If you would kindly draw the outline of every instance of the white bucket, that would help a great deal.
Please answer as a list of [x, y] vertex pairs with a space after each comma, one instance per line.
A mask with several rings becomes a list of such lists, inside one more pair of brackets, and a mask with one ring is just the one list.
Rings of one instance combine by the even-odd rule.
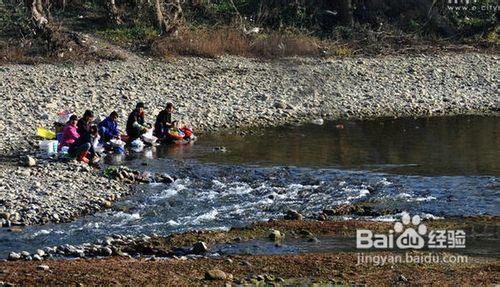
[[56, 154], [58, 150], [58, 141], [52, 140], [44, 140], [39, 142], [39, 147], [41, 151], [48, 155]]

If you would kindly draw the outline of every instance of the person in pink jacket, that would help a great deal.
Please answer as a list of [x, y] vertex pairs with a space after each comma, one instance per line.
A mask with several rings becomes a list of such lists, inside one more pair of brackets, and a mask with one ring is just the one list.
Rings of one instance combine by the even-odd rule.
[[78, 118], [76, 115], [72, 115], [69, 120], [65, 127], [63, 129], [63, 135], [58, 147], [59, 151], [60, 151], [63, 146], [71, 146], [80, 136], [77, 131], [77, 124]]

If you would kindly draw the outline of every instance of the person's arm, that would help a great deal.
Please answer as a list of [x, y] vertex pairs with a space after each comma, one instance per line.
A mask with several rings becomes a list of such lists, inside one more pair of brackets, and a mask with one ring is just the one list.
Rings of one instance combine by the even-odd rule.
[[146, 127], [142, 125], [136, 120], [136, 122], [135, 120], [132, 126], [135, 128], [141, 129], [142, 130], [146, 129]]
[[[132, 125], [133, 127], [142, 130], [140, 131], [145, 131], [149, 128], [144, 124], [141, 124], [139, 120], [139, 116], [137, 115], [134, 116], [134, 121]], [[141, 122], [144, 123], [144, 122], [143, 118]]]
[[83, 127], [81, 119], [80, 121], [79, 119], [76, 126], [76, 130], [79, 134], [83, 134]]
[[76, 128], [68, 128], [69, 136], [69, 138], [73, 140], [77, 140], [80, 136], [78, 133]]
[[102, 121], [97, 125], [98, 129], [98, 133], [104, 136], [106, 135], [106, 129], [107, 131], [106, 123], [106, 119]]
[[118, 128], [118, 124], [116, 123], [112, 123], [111, 129], [110, 131], [111, 137], [112, 137], [116, 138], [120, 136], [120, 133]]
[[94, 147], [95, 147], [99, 144], [100, 136], [98, 135], [95, 137], [90, 139], [92, 139], [91, 145]]
[[170, 127], [171, 125], [172, 127], [172, 114], [170, 113], [168, 113], [165, 118], [166, 125]]

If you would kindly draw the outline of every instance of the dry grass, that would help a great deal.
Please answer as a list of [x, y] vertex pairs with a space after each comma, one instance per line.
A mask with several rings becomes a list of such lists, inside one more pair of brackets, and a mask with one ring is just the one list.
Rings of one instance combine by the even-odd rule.
[[0, 47], [0, 64], [13, 63], [26, 63], [27, 60], [25, 54], [21, 48], [17, 47], [5, 46], [7, 47]]
[[34, 39], [29, 40], [11, 40], [9, 44], [0, 41], [0, 65], [10, 64], [14, 63], [21, 64], [27, 64], [31, 65], [45, 63], [82, 63], [106, 60], [114, 61], [115, 60], [124, 60], [128, 57], [122, 53], [109, 49], [104, 48], [93, 51], [86, 47], [72, 44], [54, 51], [48, 51], [44, 43]]
[[321, 54], [322, 48], [322, 44], [320, 40], [304, 35], [289, 33], [274, 32], [270, 34], [247, 35], [235, 29], [227, 28], [210, 29], [182, 30], [178, 38], [162, 38], [158, 40], [153, 44], [152, 49], [153, 54], [161, 57], [184, 56], [215, 57], [226, 55], [232, 55], [261, 58], [275, 58], [293, 56], [317, 56]]

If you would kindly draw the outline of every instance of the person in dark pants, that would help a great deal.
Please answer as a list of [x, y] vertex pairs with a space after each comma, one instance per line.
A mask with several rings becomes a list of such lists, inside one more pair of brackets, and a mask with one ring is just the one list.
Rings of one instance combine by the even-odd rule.
[[118, 120], [118, 112], [114, 111], [98, 125], [99, 133], [101, 137], [101, 142], [106, 143], [112, 139], [119, 139], [120, 137], [120, 132], [119, 132], [117, 120]]
[[173, 104], [169, 102], [168, 104], [167, 102], [166, 108], [160, 112], [156, 118], [155, 126], [154, 131], [154, 135], [161, 140], [165, 139], [166, 134], [171, 127], [172, 127], [172, 113], [174, 112], [174, 108]]
[[147, 131], [148, 126], [146, 124], [144, 118], [144, 114], [145, 108], [144, 103], [140, 102], [136, 105], [136, 107], [130, 114], [127, 121], [126, 130], [128, 137], [129, 135], [129, 140], [132, 141], [138, 138]]
[[82, 135], [69, 147], [68, 154], [71, 157], [75, 158], [79, 161], [85, 163], [94, 162], [98, 157], [93, 148], [95, 142], [99, 139], [98, 129], [95, 125], [90, 128], [88, 133]]
[[77, 133], [81, 136], [87, 133], [89, 133], [90, 129], [91, 126], [94, 119], [94, 113], [90, 110], [86, 110], [83, 115], [81, 119], [78, 120], [77, 125]]

